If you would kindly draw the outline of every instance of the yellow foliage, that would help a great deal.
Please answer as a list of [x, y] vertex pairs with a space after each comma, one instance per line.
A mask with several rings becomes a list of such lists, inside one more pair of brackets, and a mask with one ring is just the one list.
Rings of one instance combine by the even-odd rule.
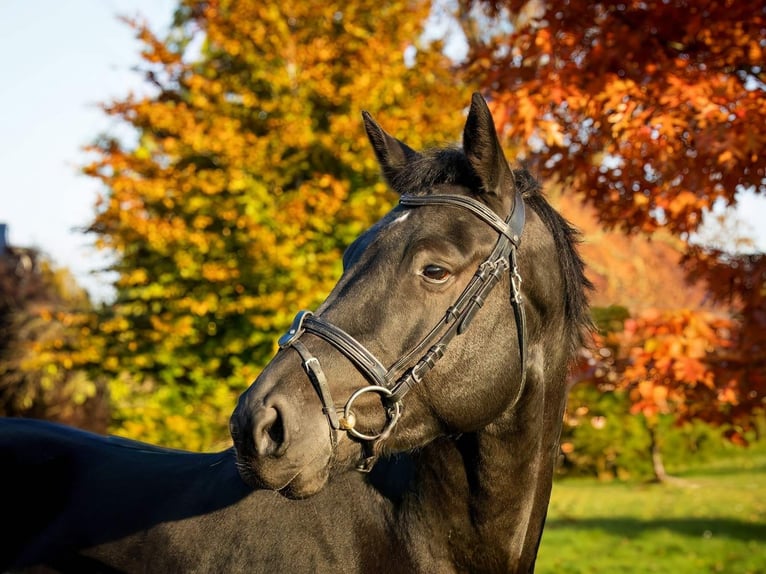
[[[210, 425], [222, 433], [236, 395], [271, 356], [274, 342], [299, 307], [315, 308], [338, 278], [343, 248], [390, 207], [395, 199], [382, 183], [361, 122], [361, 110], [385, 111], [387, 130], [416, 134], [410, 144], [419, 147], [449, 141], [462, 127], [463, 117], [442, 111], [461, 107], [467, 99], [467, 89], [455, 81], [455, 68], [436, 45], [420, 40], [431, 7], [428, 1], [317, 0], [239, 1], [211, 0], [183, 14], [195, 20], [175, 34], [204, 34], [201, 52], [190, 59], [171, 52], [185, 42], [166, 44], [139, 26], [140, 35], [151, 47], [146, 57], [162, 87], [160, 95], [120, 99], [105, 107], [106, 112], [139, 129], [137, 146], [107, 141], [92, 146], [98, 158], [83, 170], [103, 183], [106, 190], [93, 224], [98, 244], [118, 253], [117, 300], [98, 321], [93, 336], [104, 336], [103, 368], [119, 373], [114, 402], [121, 433], [179, 444], [205, 444], [214, 438]], [[206, 405], [215, 421], [191, 425], [181, 405]], [[403, 56], [406, 48], [414, 55], [414, 65]]]

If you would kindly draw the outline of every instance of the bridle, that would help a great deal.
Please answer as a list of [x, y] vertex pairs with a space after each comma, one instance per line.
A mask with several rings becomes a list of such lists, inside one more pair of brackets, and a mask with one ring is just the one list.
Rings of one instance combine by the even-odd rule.
[[[374, 445], [388, 437], [401, 416], [403, 398], [437, 363], [454, 337], [465, 332], [476, 313], [505, 272], [510, 271], [510, 297], [517, 329], [521, 371], [521, 384], [513, 405], [517, 403], [523, 393], [526, 379], [526, 322], [521, 293], [521, 279], [517, 264], [517, 253], [525, 221], [525, 207], [521, 194], [516, 190], [513, 209], [507, 219], [503, 220], [485, 205], [472, 198], [456, 195], [420, 195], [402, 194], [399, 203], [404, 206], [449, 205], [467, 209], [498, 232], [499, 237], [491, 253], [479, 266], [471, 280], [452, 306], [448, 308], [444, 316], [417, 345], [387, 369], [359, 342], [343, 330], [308, 311], [299, 311], [288, 330], [278, 341], [280, 349], [293, 348], [300, 355], [303, 366], [318, 394], [329, 422], [334, 450], [337, 441], [337, 432], [343, 430], [362, 443], [366, 454], [357, 466], [360, 471], [369, 471], [375, 462]], [[307, 332], [324, 340], [345, 356], [371, 384], [353, 392], [342, 408], [335, 406], [320, 362], [299, 339]], [[356, 418], [352, 408], [355, 401], [365, 393], [376, 393], [380, 395], [386, 415], [386, 423], [381, 431], [374, 434], [365, 434], [355, 429]]]

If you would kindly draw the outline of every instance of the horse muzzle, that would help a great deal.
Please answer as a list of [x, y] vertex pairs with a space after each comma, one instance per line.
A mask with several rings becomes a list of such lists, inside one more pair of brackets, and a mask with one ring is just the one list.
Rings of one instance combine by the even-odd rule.
[[265, 371], [249, 389], [242, 394], [230, 419], [230, 429], [237, 455], [237, 466], [243, 480], [253, 487], [275, 490], [291, 498], [302, 498], [317, 493], [327, 482], [333, 449], [323, 415], [312, 416], [312, 410], [302, 408], [300, 391], [289, 394], [270, 384], [270, 375]]

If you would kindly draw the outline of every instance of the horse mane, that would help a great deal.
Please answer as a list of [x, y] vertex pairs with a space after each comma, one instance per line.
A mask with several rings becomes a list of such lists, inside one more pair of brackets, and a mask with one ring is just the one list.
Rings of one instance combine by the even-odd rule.
[[[543, 194], [539, 181], [525, 168], [512, 169], [515, 185], [525, 199], [529, 207], [535, 211], [552, 234], [558, 252], [565, 291], [565, 318], [571, 327], [569, 339], [571, 352], [583, 345], [587, 333], [593, 329], [589, 308], [588, 293], [594, 287], [585, 274], [585, 265], [576, 248], [582, 240], [580, 233], [552, 207]], [[389, 179], [388, 183], [397, 193], [420, 195], [431, 193], [433, 188], [442, 185], [459, 185], [476, 191], [482, 184], [460, 147], [443, 147], [423, 151], [410, 161], [408, 169], [401, 170]]]
[[594, 327], [590, 313], [588, 294], [595, 287], [585, 274], [585, 264], [577, 249], [582, 240], [581, 233], [557, 211], [552, 207], [543, 194], [539, 182], [525, 169], [514, 170], [515, 183], [529, 206], [535, 211], [552, 234], [558, 253], [565, 291], [565, 313], [568, 325], [575, 327], [570, 330], [570, 351], [573, 352], [585, 344], [586, 335], [593, 331]]

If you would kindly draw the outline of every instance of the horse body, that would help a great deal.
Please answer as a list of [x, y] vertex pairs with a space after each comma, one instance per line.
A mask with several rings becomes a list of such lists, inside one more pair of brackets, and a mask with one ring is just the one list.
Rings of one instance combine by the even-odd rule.
[[378, 564], [393, 572], [408, 559], [390, 540], [387, 527], [394, 522], [393, 503], [359, 473], [348, 473], [315, 497], [292, 501], [272, 491], [251, 489], [239, 478], [232, 449], [209, 454], [164, 449], [138, 442], [102, 436], [46, 422], [26, 419], [0, 419], [0, 448], [7, 470], [0, 475], [0, 492], [4, 498], [5, 517], [13, 517], [14, 524], [0, 545], [0, 571], [16, 572], [41, 563], [58, 572], [319, 572], [333, 570], [343, 572], [370, 572], [365, 565]]
[[466, 122], [462, 149], [446, 148], [420, 154], [389, 135], [365, 114], [365, 127], [386, 181], [402, 196], [400, 204], [347, 248], [342, 277], [316, 315], [302, 311], [280, 343], [281, 349], [240, 399], [229, 421], [235, 448], [215, 454], [186, 453], [75, 431], [52, 430], [31, 422], [0, 421], [0, 456], [4, 462], [1, 495], [10, 496], [11, 515], [23, 525], [0, 553], [0, 569], [42, 563], [64, 572], [219, 572], [533, 572], [547, 511], [565, 403], [567, 367], [588, 328], [587, 282], [575, 245], [575, 232], [545, 201], [536, 182], [523, 170], [511, 170], [500, 147], [486, 102], [475, 94]]
[[417, 454], [380, 459], [370, 476], [354, 472], [339, 475], [313, 497], [293, 501], [269, 490], [253, 490], [238, 477], [232, 449], [210, 454], [183, 452], [27, 419], [0, 419], [0, 452], [8, 465], [0, 480], [6, 515], [15, 521], [0, 547], [0, 571], [21, 572], [43, 563], [53, 572], [224, 572], [439, 572], [506, 571], [507, 555], [512, 546], [524, 549], [526, 528], [520, 525], [514, 546], [508, 539], [516, 514], [513, 502], [528, 485], [507, 486], [502, 479], [493, 493], [491, 476], [485, 477], [487, 489], [470, 484], [481, 480], [472, 469], [478, 456], [489, 456], [502, 474], [514, 472], [506, 457], [495, 457], [508, 450], [506, 444], [482, 447], [475, 435], [432, 443]]

